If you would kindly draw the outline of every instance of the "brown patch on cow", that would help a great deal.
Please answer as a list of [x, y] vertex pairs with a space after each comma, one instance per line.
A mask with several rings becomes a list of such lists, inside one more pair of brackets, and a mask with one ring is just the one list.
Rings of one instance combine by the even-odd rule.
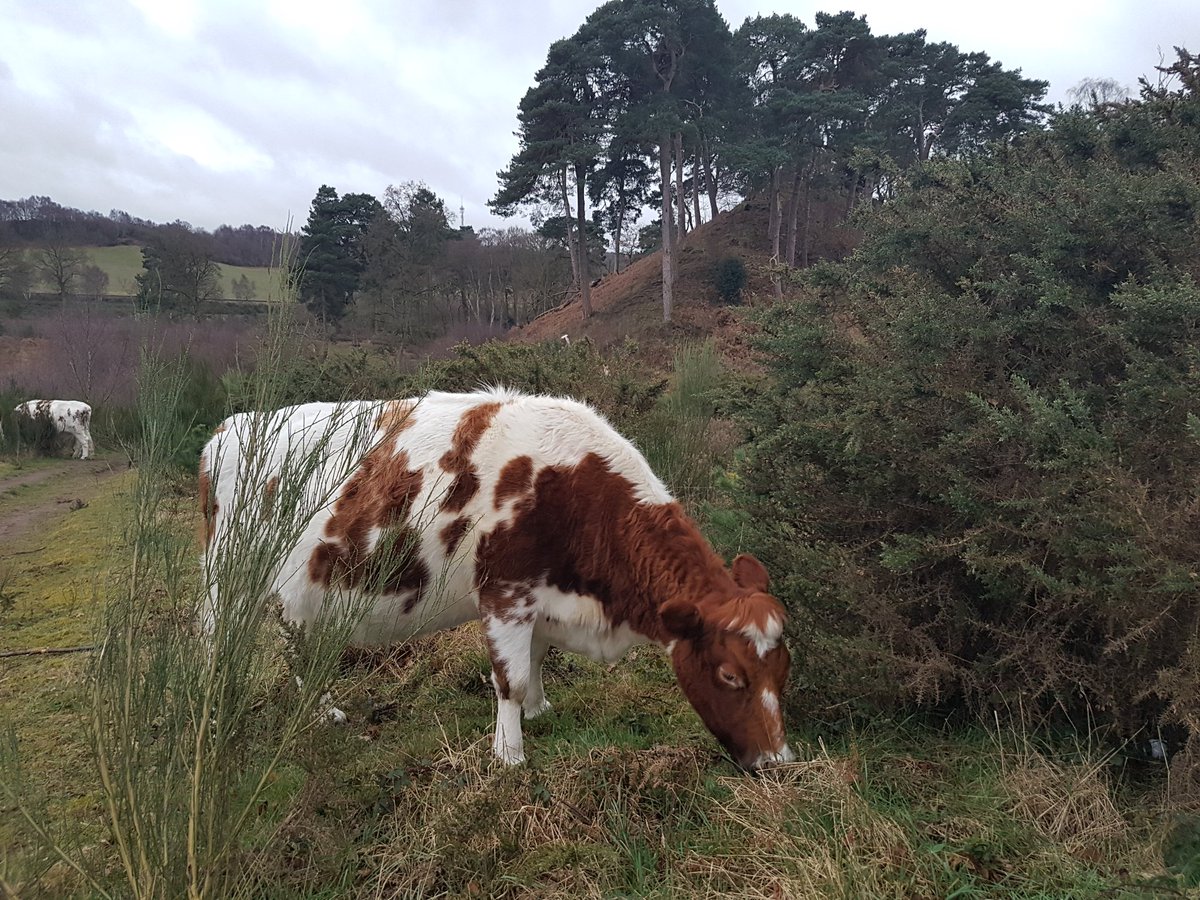
[[457, 425], [451, 441], [451, 448], [440, 459], [439, 464], [444, 471], [455, 476], [442, 506], [443, 511], [456, 513], [462, 511], [478, 492], [479, 478], [471, 458], [480, 440], [492, 423], [502, 404], [494, 401], [472, 407], [463, 414]]
[[215, 428], [213, 432], [213, 436], [218, 435], [226, 431], [227, 427], [226, 423], [222, 422]]
[[198, 491], [200, 507], [203, 519], [203, 540], [205, 548], [210, 545], [215, 532], [218, 507], [215, 496], [212, 490], [212, 484], [205, 453], [201, 452], [198, 477]]
[[479, 480], [473, 468], [468, 471], [459, 473], [455, 478], [443, 502], [443, 511], [455, 513], [461, 512], [479, 490]]
[[446, 555], [449, 557], [453, 555], [469, 529], [472, 521], [466, 516], [459, 516], [442, 528], [440, 535], [441, 539], [446, 549]]
[[502, 468], [499, 474], [494, 493], [494, 503], [496, 510], [500, 509], [508, 499], [524, 495], [532, 489], [533, 481], [533, 462], [530, 456], [520, 456], [508, 461]]
[[[429, 571], [419, 556], [420, 532], [410, 526], [411, 508], [421, 489], [422, 473], [410, 468], [407, 451], [392, 453], [390, 444], [384, 440], [365, 455], [336, 502], [333, 514], [326, 524], [324, 541], [319, 543], [310, 557], [308, 569], [311, 580], [322, 585], [361, 588], [374, 592], [395, 594], [414, 591], [404, 606], [406, 613], [412, 609], [429, 580]], [[373, 529], [384, 530], [372, 550], [367, 546]]]
[[638, 504], [632, 484], [609, 468], [598, 454], [589, 454], [575, 466], [548, 466], [538, 472], [530, 491], [514, 505], [513, 518], [482, 538], [477, 554], [476, 582], [486, 594], [489, 584], [533, 584], [544, 578], [549, 585], [565, 592], [589, 595], [600, 601], [613, 627], [625, 623], [653, 640], [666, 641], [653, 598], [665, 599], [681, 595], [701, 597], [717, 586], [731, 594], [736, 588], [725, 567], [678, 504]]
[[279, 480], [277, 476], [273, 476], [266, 483], [263, 494], [262, 508], [260, 514], [260, 519], [264, 521], [268, 520], [271, 515], [277, 492], [278, 484]]
[[392, 438], [415, 423], [414, 411], [417, 401], [409, 400], [388, 401], [375, 419], [375, 428], [387, 432]]
[[[787, 650], [780, 644], [761, 658], [746, 638], [720, 626], [747, 608], [783, 613], [777, 601], [763, 594], [753, 600], [746, 597], [753, 592], [738, 584], [679, 504], [638, 503], [632, 483], [610, 469], [598, 454], [588, 454], [575, 466], [551, 466], [539, 470], [530, 490], [514, 503], [512, 519], [482, 537], [476, 552], [476, 579], [482, 615], [511, 621], [522, 613], [513, 585], [547, 584], [561, 591], [593, 597], [600, 603], [611, 627], [623, 624], [660, 643], [677, 642], [671, 658], [681, 686], [709, 729], [739, 762], [749, 766], [760, 754], [778, 752], [778, 719], [769, 722], [761, 701], [764, 689], [782, 699], [789, 663]], [[722, 671], [733, 673], [743, 686], [735, 689], [718, 677]], [[725, 608], [738, 599], [736, 610]]]

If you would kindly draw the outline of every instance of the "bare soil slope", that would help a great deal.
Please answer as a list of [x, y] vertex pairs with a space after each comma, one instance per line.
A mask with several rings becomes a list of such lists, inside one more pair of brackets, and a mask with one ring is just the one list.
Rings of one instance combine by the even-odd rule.
[[[559, 339], [565, 333], [572, 341], [585, 336], [604, 349], [634, 339], [648, 358], [670, 359], [671, 348], [681, 343], [712, 338], [721, 356], [734, 363], [749, 356], [745, 324], [732, 308], [722, 304], [713, 283], [714, 268], [723, 257], [737, 256], [745, 263], [748, 279], [742, 295], [742, 305], [754, 306], [774, 301], [769, 271], [768, 208], [766, 201], [752, 198], [685, 235], [678, 252], [673, 318], [670, 324], [662, 322], [662, 288], [661, 253], [657, 252], [637, 260], [622, 272], [605, 276], [591, 291], [593, 316], [584, 321], [578, 296], [510, 333], [511, 340], [530, 342]], [[822, 209], [814, 218], [813, 258], [835, 258], [845, 255], [857, 240], [850, 228], [826, 226], [831, 211]]]

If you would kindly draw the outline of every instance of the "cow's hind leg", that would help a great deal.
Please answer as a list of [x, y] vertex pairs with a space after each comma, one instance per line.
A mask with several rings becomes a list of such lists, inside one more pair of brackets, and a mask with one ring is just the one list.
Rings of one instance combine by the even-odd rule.
[[549, 640], [535, 628], [531, 644], [531, 664], [529, 681], [524, 700], [522, 705], [525, 719], [532, 719], [550, 710], [552, 705], [545, 699], [544, 686], [542, 676], [542, 666], [550, 645]]
[[496, 730], [493, 745], [493, 752], [498, 759], [511, 765], [525, 762], [521, 721], [522, 708], [530, 687], [534, 633], [533, 616], [512, 615], [511, 610], [508, 615], [484, 614], [483, 625], [492, 665], [492, 679], [497, 695], [498, 706]]
[[[285, 643], [285, 656], [289, 666], [293, 671], [293, 678], [298, 690], [304, 691], [304, 681], [300, 675], [295, 673], [296, 669], [301, 668], [305, 644], [305, 633], [303, 624], [289, 621], [285, 615], [282, 603], [276, 603], [279, 629]], [[331, 691], [325, 690], [318, 701], [318, 715], [333, 724], [342, 725], [348, 723], [348, 716], [333, 704]]]

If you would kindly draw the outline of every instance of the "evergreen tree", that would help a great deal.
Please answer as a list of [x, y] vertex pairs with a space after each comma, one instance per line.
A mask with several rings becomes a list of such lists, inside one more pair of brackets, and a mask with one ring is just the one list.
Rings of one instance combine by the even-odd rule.
[[365, 235], [373, 220], [382, 213], [382, 206], [375, 197], [364, 193], [350, 193], [340, 198], [334, 188], [322, 184], [314, 198], [306, 225], [302, 228], [298, 262], [301, 268], [299, 297], [309, 309], [324, 321], [335, 322], [341, 319], [352, 302], [366, 264], [364, 245]]
[[[549, 50], [546, 64], [537, 74], [537, 83], [523, 96], [518, 116], [521, 147], [509, 166], [499, 174], [500, 189], [489, 205], [499, 215], [511, 215], [518, 206], [554, 198], [565, 212], [567, 246], [572, 257], [584, 318], [590, 316], [590, 270], [588, 265], [586, 200], [588, 183], [599, 156], [604, 114], [594, 85], [597, 71], [591, 42], [578, 35], [570, 39], [557, 41]], [[574, 183], [575, 207], [572, 215], [568, 185]]]

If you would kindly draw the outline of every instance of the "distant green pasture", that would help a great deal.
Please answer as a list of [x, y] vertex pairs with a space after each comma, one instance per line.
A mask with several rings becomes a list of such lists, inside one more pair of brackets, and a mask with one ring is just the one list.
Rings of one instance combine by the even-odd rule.
[[[92, 263], [98, 266], [109, 275], [109, 283], [106, 293], [113, 295], [133, 296], [136, 292], [135, 277], [143, 271], [141, 252], [141, 247], [132, 245], [119, 246], [89, 246], [80, 248], [88, 254]], [[268, 267], [247, 267], [219, 264], [221, 284], [221, 298], [234, 300], [233, 281], [245, 274], [253, 284], [253, 299], [269, 299], [275, 278]], [[40, 288], [51, 291], [51, 286], [43, 282]]]

